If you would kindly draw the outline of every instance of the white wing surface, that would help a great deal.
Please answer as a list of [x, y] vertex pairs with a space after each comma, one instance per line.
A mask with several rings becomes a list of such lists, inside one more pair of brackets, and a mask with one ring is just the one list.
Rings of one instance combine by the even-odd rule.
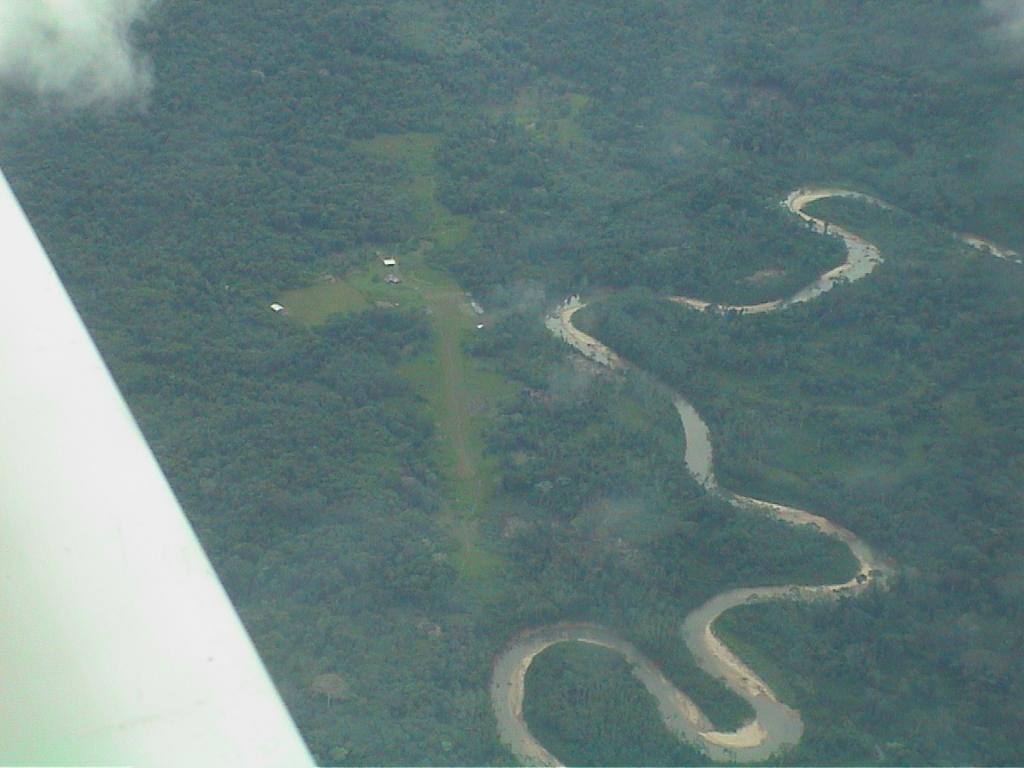
[[0, 174], [0, 635], [0, 764], [187, 766], [311, 766], [311, 758], [169, 486], [4, 177]]

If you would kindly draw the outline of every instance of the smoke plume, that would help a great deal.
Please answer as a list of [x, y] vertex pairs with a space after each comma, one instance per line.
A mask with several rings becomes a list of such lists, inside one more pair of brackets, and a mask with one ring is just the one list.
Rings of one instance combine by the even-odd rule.
[[153, 5], [154, 0], [0, 0], [0, 87], [13, 87], [56, 98], [73, 106], [92, 104], [108, 105], [127, 100], [136, 100], [145, 96], [151, 81], [149, 63], [133, 48], [131, 30]]

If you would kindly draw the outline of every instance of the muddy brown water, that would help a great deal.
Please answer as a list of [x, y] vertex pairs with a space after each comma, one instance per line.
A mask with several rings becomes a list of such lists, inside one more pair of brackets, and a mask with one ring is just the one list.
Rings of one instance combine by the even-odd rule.
[[[740, 510], [757, 513], [793, 525], [807, 525], [846, 544], [858, 562], [858, 573], [846, 583], [812, 586], [743, 587], [718, 594], [685, 616], [679, 635], [698, 665], [748, 702], [756, 715], [736, 731], [719, 732], [696, 704], [661, 673], [657, 666], [631, 643], [605, 627], [589, 624], [559, 624], [527, 630], [515, 637], [495, 660], [491, 685], [491, 696], [500, 738], [525, 765], [557, 765], [562, 764], [530, 732], [522, 713], [526, 673], [535, 656], [553, 645], [566, 642], [593, 643], [619, 652], [631, 666], [633, 674], [656, 700], [662, 722], [675, 736], [696, 746], [712, 761], [754, 762], [765, 760], [800, 741], [804, 726], [799, 712], [779, 700], [766, 683], [716, 637], [713, 624], [723, 613], [739, 605], [777, 600], [817, 600], [857, 594], [873, 585], [884, 584], [892, 567], [852, 532], [823, 517], [795, 508], [745, 496], [720, 487], [715, 479], [710, 431], [697, 410], [681, 393], [672, 396], [686, 439], [684, 466], [699, 484]], [[669, 297], [673, 301], [697, 310], [762, 314], [817, 299], [841, 282], [862, 280], [884, 261], [877, 246], [838, 226], [807, 214], [804, 209], [810, 202], [831, 197], [851, 198], [884, 208], [892, 208], [886, 202], [861, 193], [835, 188], [796, 189], [781, 203], [819, 233], [841, 237], [847, 250], [846, 262], [826, 272], [787, 299], [751, 305], [716, 305], [692, 297]], [[626, 368], [627, 363], [611, 349], [573, 325], [573, 315], [586, 305], [574, 296], [544, 320], [550, 331], [589, 359], [612, 369]], [[972, 236], [957, 235], [963, 242], [998, 257], [1020, 263], [1019, 255]]]

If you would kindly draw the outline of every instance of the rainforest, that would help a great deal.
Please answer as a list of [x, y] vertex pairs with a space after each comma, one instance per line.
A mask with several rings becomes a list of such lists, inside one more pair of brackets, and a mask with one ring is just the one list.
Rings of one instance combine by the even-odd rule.
[[132, 19], [128, 36], [144, 74], [119, 99], [9, 78], [0, 59], [0, 164], [45, 245], [314, 756], [323, 765], [1020, 764], [1024, 759], [1024, 524], [1024, 6], [1020, 2], [615, 0], [159, 1]]

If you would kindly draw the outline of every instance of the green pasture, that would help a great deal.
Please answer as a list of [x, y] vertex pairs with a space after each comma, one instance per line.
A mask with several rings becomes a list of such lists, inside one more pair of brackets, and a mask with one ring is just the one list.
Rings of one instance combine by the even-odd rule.
[[[400, 369], [421, 396], [437, 428], [438, 462], [449, 488], [443, 518], [459, 548], [454, 560], [460, 574], [482, 585], [488, 581], [482, 577], [498, 574], [499, 556], [487, 547], [480, 529], [497, 482], [495, 462], [485, 454], [481, 431], [500, 401], [514, 393], [517, 386], [495, 372], [486, 369], [463, 353], [464, 341], [473, 334], [488, 332], [475, 326], [490, 319], [474, 314], [469, 298], [449, 275], [427, 264], [427, 254], [434, 248], [452, 247], [469, 234], [470, 220], [452, 213], [436, 200], [436, 166], [433, 155], [440, 137], [426, 133], [406, 133], [381, 136], [357, 143], [357, 149], [399, 164], [406, 174], [403, 186], [420, 225], [420, 236], [413, 241], [381, 251], [398, 259], [398, 268], [384, 267], [375, 251], [367, 251], [365, 264], [340, 278], [331, 275], [312, 285], [284, 292], [280, 299], [291, 317], [306, 325], [322, 324], [333, 314], [355, 312], [374, 306], [418, 307], [426, 310], [434, 335], [430, 352], [408, 360]], [[398, 285], [385, 282], [386, 275], [393, 272], [403, 279]]]
[[316, 325], [324, 323], [333, 314], [343, 314], [367, 308], [370, 304], [365, 296], [349, 282], [339, 280], [334, 282], [324, 282], [303, 288], [287, 291], [282, 294], [280, 300], [290, 315], [300, 322], [307, 325]]

